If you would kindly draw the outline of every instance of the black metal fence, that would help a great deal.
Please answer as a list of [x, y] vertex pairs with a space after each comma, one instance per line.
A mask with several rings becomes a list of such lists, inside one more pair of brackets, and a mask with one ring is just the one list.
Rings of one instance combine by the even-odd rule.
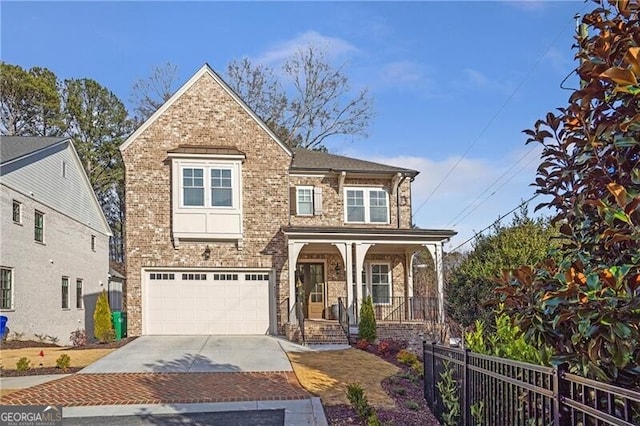
[[[471, 425], [512, 426], [522, 425], [587, 426], [615, 425], [628, 426], [640, 426], [640, 392], [605, 384], [568, 373], [561, 368], [551, 368], [478, 354], [466, 350], [447, 347], [424, 342], [424, 396], [434, 415], [441, 421], [453, 412], [452, 407], [458, 404], [459, 415], [455, 417], [456, 424], [467, 426]], [[447, 392], [445, 388], [447, 373], [451, 375], [454, 386]]]

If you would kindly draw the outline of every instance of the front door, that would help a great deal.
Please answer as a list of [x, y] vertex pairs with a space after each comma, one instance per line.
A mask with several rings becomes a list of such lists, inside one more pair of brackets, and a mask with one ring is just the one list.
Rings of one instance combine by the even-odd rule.
[[325, 293], [324, 270], [324, 264], [320, 263], [303, 263], [298, 265], [298, 279], [302, 284], [304, 291], [305, 314], [307, 318], [316, 319], [322, 318], [323, 313], [325, 306]]

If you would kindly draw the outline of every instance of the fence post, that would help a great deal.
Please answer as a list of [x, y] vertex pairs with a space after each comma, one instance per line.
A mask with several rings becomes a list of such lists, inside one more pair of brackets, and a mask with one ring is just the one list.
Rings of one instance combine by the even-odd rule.
[[431, 345], [431, 359], [432, 381], [431, 383], [432, 387], [432, 403], [433, 411], [434, 415], [438, 415], [436, 413], [438, 410], [436, 403], [437, 400], [436, 395], [437, 390], [436, 383], [436, 377], [435, 354], [435, 350], [436, 342], [432, 340]]
[[463, 425], [467, 426], [471, 424], [470, 411], [470, 397], [469, 392], [470, 388], [469, 383], [469, 370], [468, 357], [470, 350], [466, 348], [463, 348], [463, 357], [462, 392], [462, 398], [461, 405], [462, 409]]
[[564, 379], [563, 375], [567, 370], [566, 364], [554, 365], [553, 383], [554, 403], [554, 426], [570, 426], [570, 417], [567, 412], [565, 412], [564, 398], [570, 391], [569, 383]]

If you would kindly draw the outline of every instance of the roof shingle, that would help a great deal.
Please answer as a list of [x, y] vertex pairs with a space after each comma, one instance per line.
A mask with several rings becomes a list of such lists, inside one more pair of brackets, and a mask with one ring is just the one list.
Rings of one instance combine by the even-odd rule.
[[68, 139], [69, 138], [51, 137], [35, 137], [13, 136], [0, 136], [0, 162], [3, 163], [14, 160], [40, 150]]
[[341, 172], [342, 171], [358, 173], [377, 173], [394, 174], [399, 173], [411, 176], [416, 176], [419, 172], [415, 170], [386, 165], [378, 163], [317, 151], [300, 148], [293, 148], [294, 155], [291, 166], [291, 170], [306, 170], [329, 171]]

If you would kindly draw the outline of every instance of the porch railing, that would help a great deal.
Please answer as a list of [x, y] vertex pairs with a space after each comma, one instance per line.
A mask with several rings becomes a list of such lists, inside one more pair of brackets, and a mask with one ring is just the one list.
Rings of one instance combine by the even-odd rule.
[[377, 321], [399, 322], [414, 321], [421, 321], [428, 322], [437, 321], [438, 317], [438, 302], [436, 297], [428, 297], [416, 296], [407, 298], [401, 297], [393, 297], [379, 298], [374, 301], [374, 313]]
[[350, 333], [349, 316], [347, 308], [345, 305], [343, 298], [338, 298], [338, 319], [341, 326], [348, 340], [350, 339]]

